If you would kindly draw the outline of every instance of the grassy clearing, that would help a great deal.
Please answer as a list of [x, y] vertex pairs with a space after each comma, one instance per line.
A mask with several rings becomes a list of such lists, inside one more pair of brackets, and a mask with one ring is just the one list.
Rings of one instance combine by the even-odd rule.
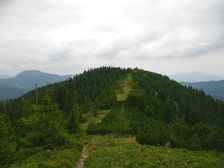
[[128, 97], [130, 90], [131, 92], [132, 78], [130, 74], [125, 78], [125, 79], [118, 82], [118, 86], [116, 95], [117, 101], [126, 101]]
[[87, 122], [86, 122], [82, 124], [80, 124], [80, 129], [85, 131], [86, 130], [87, 130], [89, 124], [93, 123], [95, 124], [100, 123], [103, 119], [110, 111], [109, 109], [107, 110], [100, 110], [98, 111], [98, 115], [96, 116], [91, 115], [93, 114], [89, 115], [88, 115], [90, 113], [86, 113], [88, 114], [85, 117]]
[[173, 168], [177, 167], [182, 168], [190, 167], [195, 168], [224, 168], [224, 154], [211, 151], [190, 151], [183, 149], [173, 149], [166, 147], [160, 147], [140, 145], [136, 143], [135, 138], [131, 137], [119, 137], [111, 135], [109, 136], [96, 136], [90, 137], [89, 155], [85, 163], [85, 168], [143, 168], [160, 167], [165, 168], [169, 167]]
[[122, 102], [120, 102], [120, 103], [113, 107], [112, 109], [100, 123], [96, 124], [92, 124], [92, 123], [88, 126], [87, 133], [90, 134], [99, 134], [103, 135], [107, 134], [111, 134], [111, 133], [119, 135], [130, 134], [131, 130], [130, 123], [126, 118], [125, 116], [124, 107]]

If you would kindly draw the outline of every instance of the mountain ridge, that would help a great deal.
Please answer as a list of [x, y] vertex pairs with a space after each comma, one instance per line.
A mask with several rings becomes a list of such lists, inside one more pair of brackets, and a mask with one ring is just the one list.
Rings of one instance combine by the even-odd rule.
[[[161, 157], [160, 152], [156, 152], [159, 145], [162, 153], [167, 150], [170, 153], [177, 151], [169, 148], [184, 148], [184, 150], [178, 150], [178, 152], [189, 150], [217, 151], [212, 160], [204, 156], [201, 151], [199, 157], [203, 157], [206, 163], [199, 159], [192, 161], [194, 162], [185, 159], [181, 161], [187, 167], [194, 165], [201, 167], [211, 167], [215, 165], [221, 168], [223, 158], [218, 152], [224, 152], [224, 102], [214, 99], [210, 96], [208, 96], [202, 91], [186, 87], [175, 81], [171, 80], [167, 77], [156, 73], [138, 69], [125, 68], [100, 67], [85, 71], [81, 74], [76, 75], [72, 78], [64, 81], [52, 84], [33, 90], [18, 98], [6, 103], [0, 103], [0, 122], [2, 126], [0, 132], [3, 138], [0, 147], [0, 166], [7, 167], [41, 167], [74, 167], [82, 153], [82, 148], [89, 144], [89, 155], [86, 160], [83, 160], [85, 167], [111, 167], [111, 165], [116, 165], [136, 167], [149, 167], [148, 159], [144, 160], [144, 165], [136, 165], [137, 162], [133, 160], [131, 156], [142, 158], [142, 149], [151, 150], [153, 145], [155, 150], [150, 154], [146, 152], [149, 157], [155, 155], [158, 159], [156, 165], [165, 165], [161, 160], [171, 159], [165, 156]], [[113, 135], [117, 137], [134, 137], [132, 138], [127, 138], [122, 142], [136, 139], [130, 143], [136, 146], [137, 153], [130, 148], [130, 152], [121, 150], [112, 137], [106, 137], [109, 135]], [[97, 150], [105, 144], [113, 147], [114, 152], [112, 156], [109, 150]], [[178, 156], [173, 156], [174, 160], [166, 164], [170, 164], [177, 168], [179, 160]], [[130, 162], [118, 161], [121, 155], [126, 156]], [[97, 140], [97, 148], [92, 148], [95, 142], [91, 142], [94, 136]], [[188, 151], [186, 157], [193, 157]], [[91, 162], [98, 159], [104, 159], [99, 162]], [[112, 163], [105, 161], [110, 158]], [[6, 153], [11, 155], [4, 155]]]
[[180, 83], [186, 86], [190, 86], [194, 88], [199, 90], [203, 90], [207, 95], [211, 95], [212, 96], [216, 99], [219, 99], [224, 100], [224, 80], [219, 80], [217, 81], [198, 82], [191, 82], [193, 83], [187, 82], [182, 82]]
[[26, 70], [19, 73], [13, 77], [7, 78], [0, 78], [0, 100], [4, 100], [11, 99], [18, 97], [35, 88], [36, 87], [41, 87], [46, 85], [49, 84], [62, 81], [67, 79], [71, 77], [71, 75], [62, 76], [55, 74], [46, 73], [38, 70]]

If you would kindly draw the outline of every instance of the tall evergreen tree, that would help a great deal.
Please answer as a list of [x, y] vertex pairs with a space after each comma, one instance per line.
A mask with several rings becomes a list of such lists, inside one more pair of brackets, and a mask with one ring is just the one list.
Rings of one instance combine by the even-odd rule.
[[67, 128], [70, 133], [77, 133], [77, 132], [79, 129], [79, 109], [77, 103], [73, 102], [72, 109], [69, 114], [68, 119], [68, 121]]

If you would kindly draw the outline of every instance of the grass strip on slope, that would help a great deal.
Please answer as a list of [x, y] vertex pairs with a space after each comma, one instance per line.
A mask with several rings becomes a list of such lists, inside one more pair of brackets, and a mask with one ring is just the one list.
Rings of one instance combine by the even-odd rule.
[[100, 135], [108, 134], [112, 134], [110, 133], [117, 134], [130, 134], [131, 130], [129, 121], [126, 119], [124, 107], [124, 101], [126, 101], [131, 90], [132, 82], [132, 78], [131, 74], [129, 74], [123, 79], [119, 81], [117, 81], [116, 96], [117, 100], [117, 104], [113, 106], [111, 110], [108, 113], [102, 121], [101, 119], [102, 122], [95, 123], [90, 121], [87, 129], [87, 133], [90, 134], [102, 134]]
[[128, 97], [130, 90], [131, 92], [132, 78], [130, 73], [124, 80], [118, 81], [118, 87], [116, 93], [117, 102], [118, 101], [126, 101]]
[[93, 116], [91, 113], [91, 116], [87, 116], [86, 119], [88, 121], [82, 124], [80, 124], [80, 129], [86, 131], [88, 127], [89, 124], [94, 123], [94, 124], [101, 123], [101, 122], [103, 119], [111, 110], [107, 109], [109, 110], [99, 110], [98, 114], [97, 116]]
[[150, 168], [159, 167], [163, 168], [167, 167], [172, 168], [184, 168], [188, 167], [195, 168], [224, 168], [224, 154], [211, 151], [190, 151], [183, 149], [173, 149], [166, 147], [147, 146], [138, 144], [133, 137], [118, 137], [111, 135], [109, 136], [92, 136], [90, 140], [89, 149], [89, 156], [85, 163], [85, 168]]

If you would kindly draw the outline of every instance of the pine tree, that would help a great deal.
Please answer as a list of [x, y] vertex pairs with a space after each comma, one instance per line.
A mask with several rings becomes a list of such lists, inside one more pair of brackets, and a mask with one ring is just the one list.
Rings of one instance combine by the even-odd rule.
[[6, 165], [10, 163], [10, 161], [13, 157], [13, 155], [15, 151], [16, 146], [15, 143], [12, 142], [12, 136], [10, 134], [10, 130], [11, 128], [7, 120], [5, 115], [0, 112], [0, 167], [3, 167], [3, 165]]
[[68, 129], [70, 133], [76, 133], [79, 129], [79, 110], [78, 106], [74, 101], [73, 105], [72, 110], [71, 110], [68, 118], [68, 122], [67, 129]]

